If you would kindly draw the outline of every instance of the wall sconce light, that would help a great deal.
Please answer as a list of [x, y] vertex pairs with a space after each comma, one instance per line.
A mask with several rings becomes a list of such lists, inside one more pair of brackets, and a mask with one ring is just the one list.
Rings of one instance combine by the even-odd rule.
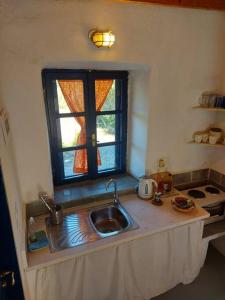
[[115, 35], [110, 31], [99, 31], [95, 29], [92, 30], [88, 32], [90, 33], [88, 34], [89, 38], [98, 48], [101, 47], [107, 47], [109, 48], [114, 44], [115, 40]]

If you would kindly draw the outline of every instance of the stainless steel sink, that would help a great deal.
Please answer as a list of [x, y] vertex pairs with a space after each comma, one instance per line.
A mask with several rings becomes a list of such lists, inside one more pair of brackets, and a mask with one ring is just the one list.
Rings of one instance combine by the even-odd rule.
[[89, 217], [91, 224], [98, 234], [102, 237], [106, 237], [119, 234], [126, 231], [136, 229], [139, 227], [137, 225], [121, 204], [109, 204], [109, 205], [92, 210], [89, 214]]
[[67, 248], [75, 247], [87, 243], [96, 241], [103, 238], [119, 234], [131, 230], [137, 229], [138, 225], [134, 221], [125, 209], [120, 203], [117, 191], [117, 184], [115, 179], [110, 179], [106, 186], [107, 190], [111, 184], [114, 184], [114, 192], [113, 203], [104, 205], [94, 209], [86, 209], [69, 213], [65, 215], [61, 224], [56, 225], [52, 225], [48, 217], [46, 220], [46, 226], [51, 252], [55, 252]]
[[80, 246], [80, 245], [92, 242], [127, 231], [136, 229], [139, 227], [135, 222], [122, 206], [123, 205], [106, 204], [92, 209], [83, 209], [65, 214], [62, 224], [56, 225], [52, 225], [49, 218], [46, 218], [46, 226], [48, 238], [49, 239], [50, 251], [53, 252], [61, 251], [63, 249]]

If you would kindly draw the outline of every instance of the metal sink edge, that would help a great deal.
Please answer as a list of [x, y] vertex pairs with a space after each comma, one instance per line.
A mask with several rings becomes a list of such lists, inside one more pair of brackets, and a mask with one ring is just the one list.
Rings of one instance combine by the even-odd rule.
[[63, 223], [59, 225], [52, 225], [48, 216], [46, 219], [46, 229], [49, 242], [50, 252], [57, 252], [69, 248], [77, 247], [81, 245], [94, 242], [101, 239], [118, 235], [128, 231], [134, 230], [139, 228], [138, 224], [134, 220], [122, 205], [121, 206], [122, 211], [129, 217], [130, 222], [130, 226], [125, 229], [110, 235], [100, 235], [95, 229], [91, 223], [90, 216], [91, 211], [96, 211], [114, 204], [110, 203], [106, 203], [95, 207], [87, 208], [65, 214], [63, 219]]

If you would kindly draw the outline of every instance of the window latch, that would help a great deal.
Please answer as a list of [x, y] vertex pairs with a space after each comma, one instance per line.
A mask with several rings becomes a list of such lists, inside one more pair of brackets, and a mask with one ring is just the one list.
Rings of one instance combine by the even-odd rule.
[[96, 134], [94, 133], [92, 133], [91, 138], [91, 142], [93, 147], [97, 146], [96, 145]]

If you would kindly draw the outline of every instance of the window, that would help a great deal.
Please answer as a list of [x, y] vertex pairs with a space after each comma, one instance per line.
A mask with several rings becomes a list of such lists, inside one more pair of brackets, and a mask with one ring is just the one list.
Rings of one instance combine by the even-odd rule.
[[118, 173], [122, 173], [126, 171], [126, 150], [127, 128], [127, 87], [128, 73], [125, 71], [104, 71], [74, 70], [59, 70], [45, 69], [42, 73], [46, 104], [52, 163], [53, 177], [55, 185], [87, 179], [94, 179], [98, 177]]

